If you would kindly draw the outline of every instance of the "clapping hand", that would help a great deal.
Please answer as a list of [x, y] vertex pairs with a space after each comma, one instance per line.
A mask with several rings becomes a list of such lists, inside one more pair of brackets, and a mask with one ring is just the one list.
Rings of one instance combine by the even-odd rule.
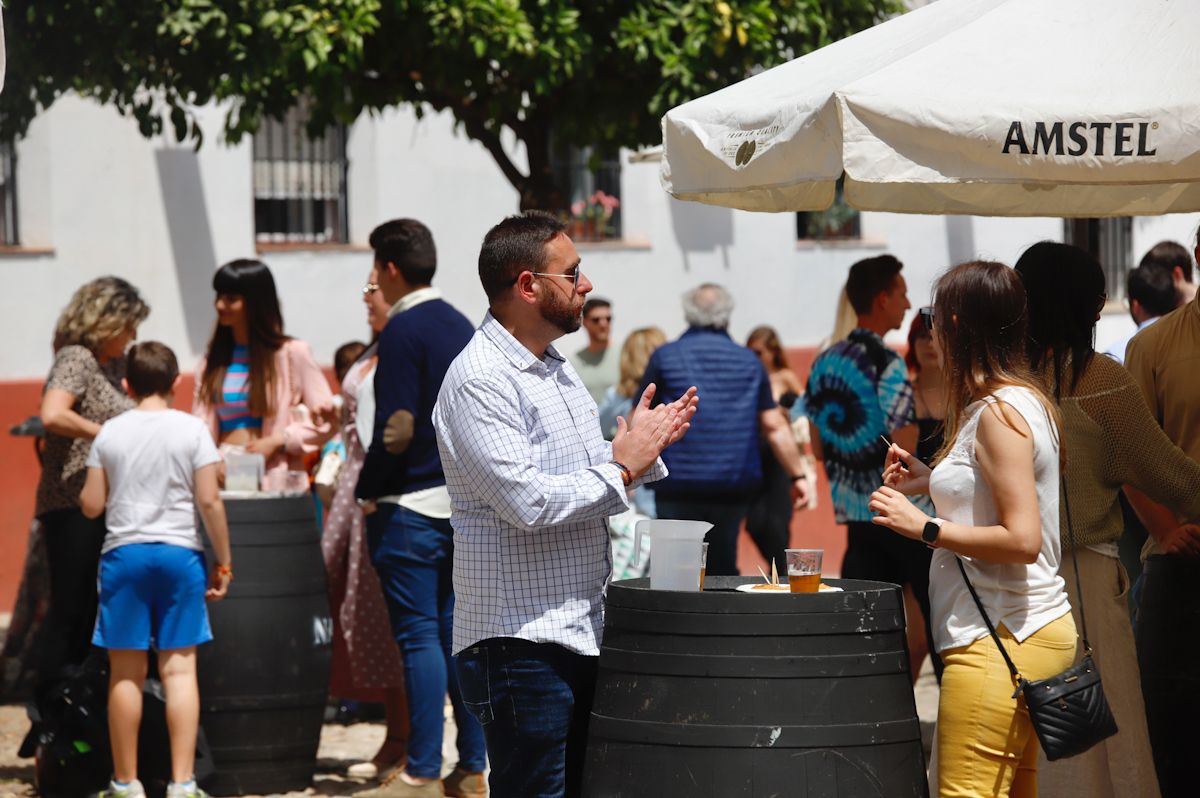
[[698, 403], [697, 390], [693, 385], [676, 401], [651, 408], [650, 404], [657, 388], [652, 382], [643, 393], [637, 405], [630, 414], [628, 422], [624, 417], [618, 417], [618, 429], [613, 441], [613, 457], [632, 471], [635, 476], [650, 468], [663, 450], [683, 437], [689, 428]]
[[907, 496], [928, 494], [931, 469], [915, 457], [896, 444], [892, 442], [888, 448], [883, 475], [883, 485]]

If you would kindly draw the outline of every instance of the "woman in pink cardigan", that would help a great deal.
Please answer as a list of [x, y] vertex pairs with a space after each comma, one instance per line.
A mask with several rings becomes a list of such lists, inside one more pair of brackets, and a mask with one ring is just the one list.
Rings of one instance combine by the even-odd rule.
[[305, 471], [305, 456], [314, 453], [334, 433], [329, 419], [334, 412], [329, 384], [313, 358], [308, 344], [285, 335], [274, 280], [267, 266], [258, 260], [241, 259], [223, 265], [213, 276], [217, 322], [205, 357], [198, 366], [193, 412], [205, 420], [218, 444], [244, 448], [246, 452], [265, 456], [264, 490], [284, 489], [288, 471]]

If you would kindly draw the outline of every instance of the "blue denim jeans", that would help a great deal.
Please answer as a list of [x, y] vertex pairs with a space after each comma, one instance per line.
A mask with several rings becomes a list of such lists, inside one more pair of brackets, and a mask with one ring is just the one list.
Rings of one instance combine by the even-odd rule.
[[407, 772], [414, 777], [436, 778], [441, 775], [445, 695], [449, 692], [457, 725], [458, 765], [471, 773], [485, 770], [485, 744], [481, 726], [463, 706], [451, 655], [454, 598], [452, 582], [453, 536], [449, 520], [431, 518], [393, 504], [381, 504], [367, 519], [368, 547], [384, 593], [394, 636], [401, 649], [410, 716]]
[[541, 644], [513, 638], [489, 638], [460, 652], [455, 661], [465, 704], [483, 725], [491, 767], [489, 782], [491, 798], [561, 798], [581, 795], [588, 723], [597, 677], [598, 657], [579, 655], [555, 644]]
[[704, 538], [709, 544], [708, 557], [705, 570], [707, 575], [718, 576], [738, 575], [737, 560], [737, 543], [742, 523], [748, 512], [748, 501], [704, 501], [657, 497], [657, 511], [659, 519], [708, 521], [713, 527]]

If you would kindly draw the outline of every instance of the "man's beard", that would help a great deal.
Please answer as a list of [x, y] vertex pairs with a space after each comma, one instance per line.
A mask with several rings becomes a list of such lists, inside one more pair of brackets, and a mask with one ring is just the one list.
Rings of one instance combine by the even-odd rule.
[[543, 319], [557, 327], [565, 335], [579, 330], [582, 323], [582, 307], [574, 308], [572, 302], [568, 301], [564, 302], [557, 291], [550, 293], [547, 298], [539, 306]]

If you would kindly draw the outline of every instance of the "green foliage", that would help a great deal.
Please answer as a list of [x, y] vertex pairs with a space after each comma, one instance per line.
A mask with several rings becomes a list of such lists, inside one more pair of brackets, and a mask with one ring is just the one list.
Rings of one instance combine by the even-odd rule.
[[[402, 103], [452, 112], [467, 134], [484, 144], [522, 196], [522, 205], [562, 205], [553, 192], [548, 160], [550, 129], [558, 144], [639, 146], [659, 141], [659, 117], [669, 108], [836, 40], [901, 10], [897, 0], [288, 0], [31, 0], [7, 17], [10, 75], [0, 101], [0, 136], [22, 132], [36, 111], [70, 89], [111, 103], [137, 118], [145, 135], [160, 133], [167, 122], [180, 139], [199, 134], [188, 107], [215, 99], [232, 101], [225, 134], [231, 141], [256, 129], [265, 115], [279, 116], [304, 92], [314, 99], [313, 129]], [[500, 141], [506, 129], [526, 144], [529, 170], [519, 171]]]
[[[294, 103], [297, 93], [310, 87], [319, 93], [333, 94], [337, 73], [359, 68], [365, 39], [377, 31], [378, 0], [82, 0], [29, 0], [5, 13], [8, 72], [0, 103], [0, 136], [7, 139], [22, 134], [35, 114], [68, 90], [114, 104], [122, 113], [133, 114], [145, 136], [161, 134], [168, 123], [178, 140], [200, 135], [190, 108], [214, 99], [234, 101], [227, 125], [231, 139], [256, 128], [263, 114], [279, 115]], [[335, 103], [335, 112], [350, 113]]]

